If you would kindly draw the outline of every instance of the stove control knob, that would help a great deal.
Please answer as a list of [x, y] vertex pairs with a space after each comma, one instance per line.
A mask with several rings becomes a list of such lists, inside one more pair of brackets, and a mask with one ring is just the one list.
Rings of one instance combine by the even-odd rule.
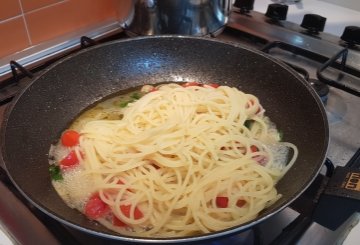
[[269, 4], [266, 12], [265, 15], [266, 16], [274, 20], [286, 20], [287, 13], [288, 11], [288, 7], [287, 5], [274, 3], [275, 4]]
[[233, 6], [238, 8], [243, 12], [250, 12], [248, 11], [253, 10], [254, 2], [256, 0], [236, 0], [233, 5]]
[[350, 44], [360, 44], [360, 27], [354, 26], [349, 26], [345, 27], [344, 31], [341, 37], [340, 38], [346, 42]]
[[323, 31], [325, 26], [326, 18], [316, 14], [307, 14], [305, 15], [304, 16], [302, 22], [300, 26], [306, 29], [311, 33], [318, 33]]

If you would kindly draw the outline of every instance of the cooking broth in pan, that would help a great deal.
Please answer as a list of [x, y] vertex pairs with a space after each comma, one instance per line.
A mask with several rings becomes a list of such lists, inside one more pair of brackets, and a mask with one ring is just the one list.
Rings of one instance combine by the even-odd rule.
[[273, 204], [282, 195], [276, 191], [276, 183], [285, 174], [297, 158], [297, 149], [295, 145], [281, 141], [281, 133], [265, 114], [266, 105], [262, 106], [258, 98], [232, 87], [191, 82], [183, 84], [175, 83], [161, 84], [156, 86], [148, 85], [101, 102], [91, 109], [82, 113], [62, 135], [58, 143], [50, 148], [50, 171], [53, 186], [69, 207], [77, 209], [90, 219], [95, 220], [112, 230], [123, 234], [147, 237], [176, 237], [207, 233], [239, 225], [256, 218], [259, 212]]

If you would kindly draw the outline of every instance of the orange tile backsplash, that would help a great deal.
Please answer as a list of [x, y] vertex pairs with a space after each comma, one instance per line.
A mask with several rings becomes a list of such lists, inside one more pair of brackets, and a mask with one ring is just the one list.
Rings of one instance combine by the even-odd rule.
[[0, 43], [0, 56], [4, 56], [9, 55], [15, 52], [26, 48], [30, 46], [30, 44], [25, 27], [25, 25], [24, 21], [22, 17], [16, 17], [1, 23], [0, 26], [0, 36], [1, 34]]
[[32, 46], [48, 41], [66, 34], [74, 32], [82, 28], [88, 27], [108, 20], [117, 20], [123, 18], [127, 9], [122, 10], [118, 8], [129, 8], [131, 0], [36, 0], [0, 0], [0, 59], [8, 55]]
[[27, 0], [21, 0], [21, 2], [22, 8], [25, 13], [33, 10], [40, 9], [38, 8], [49, 6], [55, 3], [61, 2], [65, 1], [63, 0]]
[[76, 0], [72, 1], [64, 1], [58, 4], [45, 8], [40, 11], [36, 11], [25, 13], [25, 18], [27, 22], [31, 40], [32, 40], [33, 44], [37, 44], [41, 42], [83, 27], [101, 21], [111, 18], [111, 17], [115, 19], [116, 14], [115, 9], [111, 4], [111, 1], [95, 0]]
[[0, 0], [0, 21], [6, 20], [7, 19], [18, 15], [21, 14], [21, 10], [20, 3], [18, 0]]

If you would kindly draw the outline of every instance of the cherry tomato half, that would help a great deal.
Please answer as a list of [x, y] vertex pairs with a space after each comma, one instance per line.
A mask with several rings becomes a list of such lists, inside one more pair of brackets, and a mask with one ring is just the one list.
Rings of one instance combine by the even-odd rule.
[[246, 203], [246, 201], [242, 199], [238, 199], [240, 200], [237, 200], [236, 205], [238, 207], [243, 207]]
[[259, 150], [255, 145], [251, 145], [250, 148], [251, 152], [258, 152]]
[[73, 149], [69, 154], [60, 161], [60, 168], [63, 169], [64, 169], [75, 166], [75, 165], [79, 164], [79, 159], [78, 159], [75, 151]]
[[[121, 212], [127, 217], [130, 218], [131, 205], [121, 205], [120, 208]], [[135, 207], [134, 212], [134, 217], [135, 219], [139, 219], [143, 217], [143, 213], [141, 211], [138, 207]]]
[[113, 216], [113, 218], [112, 222], [114, 226], [123, 227], [128, 225], [122, 221], [115, 216]]
[[227, 197], [222, 196], [218, 196], [217, 198], [216, 196], [216, 203], [217, 207], [221, 208], [225, 208], [228, 207], [229, 198]]
[[110, 209], [106, 203], [102, 201], [98, 194], [99, 193], [97, 193], [90, 197], [90, 198], [86, 204], [84, 210], [86, 216], [91, 219], [97, 219], [101, 217], [102, 217], [108, 213]]
[[181, 86], [185, 87], [196, 86], [201, 86], [201, 84], [197, 82], [187, 82]]
[[75, 145], [79, 144], [79, 139], [80, 135], [77, 131], [73, 130], [67, 130], [62, 134], [61, 139], [62, 146], [63, 145], [69, 147], [75, 146]]
[[[216, 83], [212, 83], [208, 84], [209, 87], [218, 88], [220, 85]], [[204, 85], [204, 87], [205, 87], [205, 86]]]

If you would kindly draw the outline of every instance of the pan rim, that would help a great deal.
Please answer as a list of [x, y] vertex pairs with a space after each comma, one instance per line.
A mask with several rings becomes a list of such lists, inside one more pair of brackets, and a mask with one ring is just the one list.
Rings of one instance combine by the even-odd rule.
[[[262, 222], [272, 216], [278, 213], [287, 207], [303, 193], [311, 184], [319, 173], [328, 152], [330, 139], [329, 134], [329, 125], [325, 109], [319, 97], [307, 82], [287, 65], [279, 60], [257, 50], [246, 47], [234, 42], [211, 39], [202, 37], [198, 37], [177, 35], [163, 35], [159, 36], [148, 36], [122, 39], [109, 42], [84, 49], [69, 55], [58, 61], [48, 67], [31, 81], [10, 103], [6, 108], [4, 115], [4, 120], [1, 129], [1, 149], [3, 161], [5, 165], [5, 170], [13, 184], [26, 199], [37, 208], [52, 218], [66, 225], [91, 234], [120, 241], [149, 243], [164, 242], [173, 243], [202, 241], [215, 238], [218, 238], [248, 230], [250, 228]], [[6, 162], [8, 157], [5, 148], [5, 139], [6, 129], [8, 125], [8, 119], [12, 111], [21, 97], [28, 89], [33, 84], [40, 78], [53, 68], [69, 59], [88, 51], [117, 43], [145, 40], [143, 39], [193, 39], [224, 44], [243, 49], [261, 56], [267, 59], [286, 70], [300, 81], [304, 85], [315, 100], [324, 121], [324, 144], [325, 148], [319, 157], [321, 164], [309, 179], [303, 187], [283, 204], [270, 213], [254, 220], [249, 221], [243, 224], [223, 230], [194, 236], [179, 237], [173, 238], [152, 238], [132, 236], [116, 235], [105, 233], [82, 227], [66, 220], [54, 214], [46, 207], [32, 200], [18, 185], [8, 170]]]

